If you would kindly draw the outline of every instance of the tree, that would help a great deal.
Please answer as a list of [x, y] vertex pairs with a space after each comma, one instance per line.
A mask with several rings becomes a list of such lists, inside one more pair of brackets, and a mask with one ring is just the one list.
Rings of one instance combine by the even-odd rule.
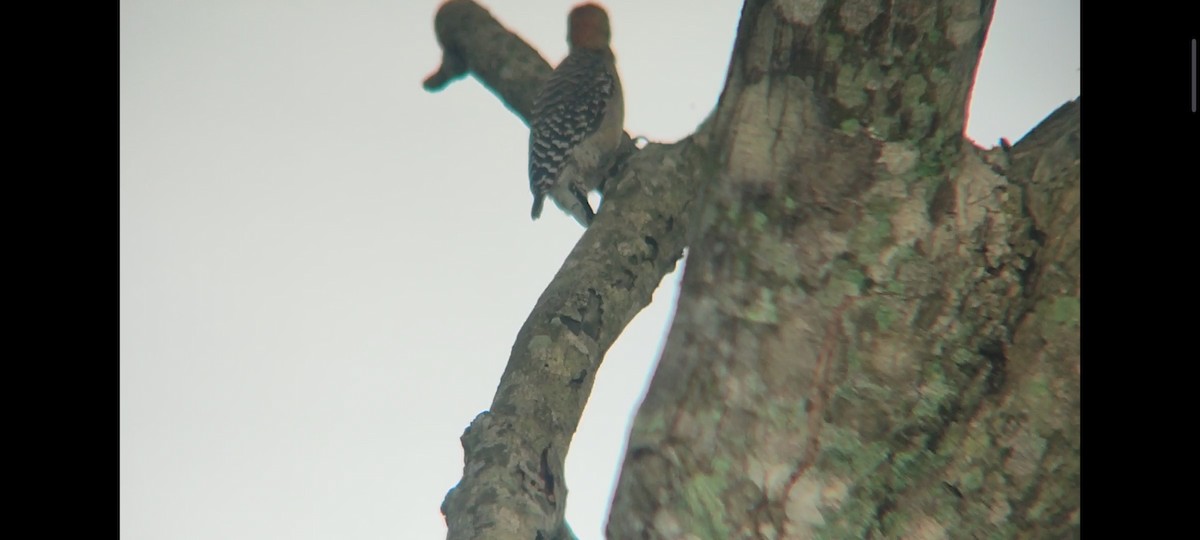
[[[991, 0], [888, 3], [746, 0], [724, 89], [714, 112], [692, 135], [674, 144], [650, 144], [633, 154], [605, 187], [603, 209], [572, 251], [520, 331], [490, 410], [477, 416], [463, 435], [464, 477], [443, 502], [450, 538], [551, 538], [571, 535], [564, 522], [563, 459], [605, 352], [688, 247], [690, 256], [675, 318], [656, 374], [635, 421], [607, 528], [612, 538], [811, 538], [1066, 537], [1079, 535], [1079, 99], [1062, 106], [1017, 144], [984, 151], [962, 135], [972, 81], [994, 6]], [[444, 63], [425, 83], [433, 91], [470, 72], [524, 119], [538, 83], [551, 69], [538, 54], [471, 0], [450, 0], [434, 18]]]

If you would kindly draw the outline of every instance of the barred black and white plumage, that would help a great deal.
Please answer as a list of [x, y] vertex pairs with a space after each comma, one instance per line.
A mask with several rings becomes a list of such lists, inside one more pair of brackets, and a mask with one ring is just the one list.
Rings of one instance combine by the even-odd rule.
[[549, 196], [565, 211], [586, 227], [591, 224], [594, 214], [586, 195], [601, 182], [623, 132], [623, 98], [612, 52], [608, 49], [608, 17], [599, 7], [588, 5], [573, 10], [569, 19], [571, 52], [545, 81], [536, 98], [530, 120], [529, 163], [530, 188], [534, 197], [531, 218], [536, 219], [540, 216], [545, 196]]

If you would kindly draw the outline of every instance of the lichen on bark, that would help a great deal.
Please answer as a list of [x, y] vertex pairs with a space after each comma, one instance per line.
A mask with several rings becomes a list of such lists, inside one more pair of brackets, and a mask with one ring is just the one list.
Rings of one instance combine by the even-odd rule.
[[962, 137], [966, 100], [992, 8], [991, 2], [952, 1], [903, 4], [889, 10], [874, 2], [771, 2], [747, 1], [727, 85], [714, 116], [713, 147], [719, 163], [691, 251], [675, 319], [658, 370], [635, 421], [607, 532], [613, 538], [715, 537], [734, 538], [857, 538], [995, 536], [1063, 537], [1078, 533], [1078, 101], [1067, 105], [1008, 152], [978, 150]]

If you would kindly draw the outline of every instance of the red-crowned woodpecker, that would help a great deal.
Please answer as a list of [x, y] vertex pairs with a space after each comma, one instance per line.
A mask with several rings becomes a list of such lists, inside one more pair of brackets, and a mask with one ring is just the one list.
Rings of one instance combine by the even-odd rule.
[[586, 195], [598, 186], [607, 174], [622, 140], [624, 113], [622, 90], [610, 44], [610, 28], [607, 13], [596, 4], [584, 4], [573, 8], [568, 17], [569, 53], [543, 84], [535, 100], [530, 124], [529, 161], [530, 187], [534, 197], [531, 215], [534, 220], [540, 216], [545, 196], [549, 195], [557, 205], [586, 228], [595, 216]]

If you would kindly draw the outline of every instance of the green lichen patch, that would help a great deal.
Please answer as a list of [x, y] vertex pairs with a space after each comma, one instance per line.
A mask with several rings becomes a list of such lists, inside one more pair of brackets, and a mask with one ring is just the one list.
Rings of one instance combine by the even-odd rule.
[[773, 299], [774, 295], [771, 289], [761, 288], [757, 300], [745, 309], [742, 314], [745, 319], [756, 322], [774, 324], [778, 322], [778, 313]]
[[849, 245], [851, 250], [864, 256], [873, 256], [879, 253], [884, 246], [889, 245], [892, 241], [892, 228], [890, 220], [885, 216], [881, 219], [868, 214], [861, 225], [852, 232], [849, 239]]
[[848, 135], [856, 135], [861, 129], [861, 123], [855, 118], [850, 117], [843, 120], [839, 125], [839, 129], [844, 133]]
[[874, 312], [877, 328], [882, 331], [889, 330], [893, 322], [897, 320], [901, 314], [887, 305], [880, 302], [876, 304]]
[[1080, 305], [1079, 298], [1075, 296], [1063, 296], [1055, 300], [1051, 305], [1049, 313], [1050, 320], [1057, 323], [1067, 325], [1079, 325], [1080, 311]]
[[682, 500], [686, 510], [681, 514], [695, 518], [692, 524], [701, 527], [693, 531], [703, 538], [729, 538], [729, 525], [722, 520], [726, 514], [725, 508], [720, 496], [726, 489], [725, 478], [713, 475], [695, 475], [683, 486]]

